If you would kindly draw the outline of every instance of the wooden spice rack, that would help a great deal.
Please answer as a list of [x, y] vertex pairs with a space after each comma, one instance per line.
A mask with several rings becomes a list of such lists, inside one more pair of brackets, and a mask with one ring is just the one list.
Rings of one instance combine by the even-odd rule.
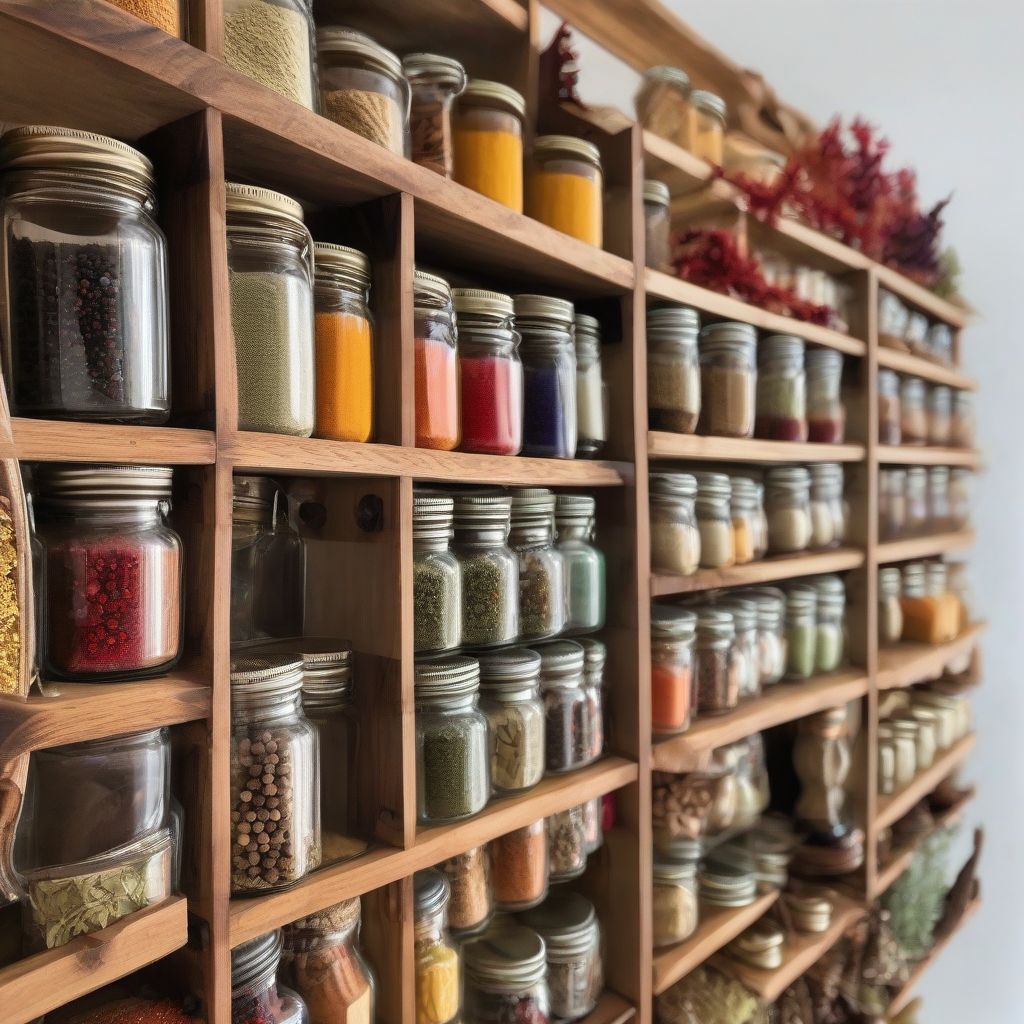
[[[0, 700], [1, 786], [33, 748], [164, 725], [173, 726], [175, 789], [186, 811], [182, 895], [66, 947], [0, 968], [0, 1003], [27, 1020], [186, 945], [185, 916], [209, 1024], [229, 1024], [230, 950], [246, 939], [348, 897], [364, 896], [364, 944], [379, 977], [377, 1017], [382, 1024], [414, 1024], [412, 873], [511, 829], [604, 792], [617, 794], [617, 822], [579, 884], [596, 903], [605, 933], [607, 992], [584, 1024], [651, 1024], [654, 995], [701, 964], [768, 909], [775, 893], [739, 910], [709, 913], [686, 944], [656, 953], [651, 946], [651, 771], [697, 764], [714, 745], [861, 698], [868, 753], [856, 786], [868, 845], [861, 897], [878, 892], [877, 833], [966, 755], [966, 745], [893, 799], [875, 795], [878, 691], [930, 678], [979, 639], [981, 625], [943, 648], [876, 647], [878, 565], [963, 548], [968, 533], [882, 545], [877, 540], [878, 468], [883, 463], [979, 466], [978, 452], [878, 445], [876, 374], [880, 365], [964, 389], [976, 386], [962, 371], [881, 347], [876, 324], [880, 286], [953, 329], [958, 356], [965, 312], [848, 248], [793, 221], [779, 222], [775, 240], [844, 278], [854, 295], [849, 334], [793, 321], [644, 267], [641, 186], [645, 175], [665, 179], [678, 196], [709, 188], [711, 167], [635, 126], [608, 133], [574, 110], [542, 111], [540, 129], [586, 135], [600, 148], [607, 186], [606, 249], [589, 247], [393, 155], [247, 79], [223, 63], [221, 0], [190, 2], [186, 44], [99, 0], [0, 6], [0, 65], [12, 70], [0, 79], [0, 123], [63, 123], [138, 144], [156, 163], [161, 223], [168, 237], [174, 397], [172, 425], [152, 428], [0, 418], [0, 456], [20, 460], [175, 464], [175, 522], [187, 548], [186, 657], [178, 671], [158, 681], [89, 687], [50, 686], [27, 701]], [[547, 781], [523, 796], [494, 802], [477, 818], [447, 828], [417, 829], [415, 817], [411, 512], [413, 485], [418, 482], [546, 485], [594, 492], [601, 544], [608, 556], [609, 756], [586, 770]], [[321, 547], [333, 577], [315, 595], [322, 631], [352, 639], [369, 764], [364, 797], [372, 848], [360, 858], [317, 871], [286, 892], [243, 901], [229, 896], [229, 599], [232, 473], [263, 472], [310, 482], [334, 515]], [[329, 224], [323, 239], [358, 245], [371, 255], [377, 346], [376, 443], [360, 445], [238, 431], [224, 227], [224, 180], [246, 180], [293, 195]], [[611, 402], [608, 459], [594, 462], [493, 457], [415, 449], [412, 274], [417, 261], [472, 275], [489, 287], [562, 295], [601, 319]], [[681, 738], [651, 741], [648, 639], [651, 597], [845, 571], [861, 598], [851, 606], [851, 669], [774, 689], [727, 716], [699, 722]], [[678, 436], [647, 430], [645, 308], [659, 298], [693, 305], [706, 317], [737, 319], [843, 352], [850, 367], [849, 443], [834, 446]], [[683, 579], [649, 573], [647, 470], [668, 460], [750, 463], [842, 461], [851, 509], [850, 546]], [[471, 73], [508, 82], [527, 96], [530, 128], [537, 126], [538, 5], [535, 0], [397, 1], [386, 6], [315, 0], [317, 18], [363, 29], [400, 53], [426, 49], [462, 58]], [[686, 62], [705, 45], [654, 0], [546, 0], [547, 5], [635, 67]], [[380, 506], [373, 532], [358, 528], [354, 512], [368, 495]], [[702, 85], [715, 87], [716, 61], [701, 62]], [[734, 201], [717, 181], [709, 199]]]

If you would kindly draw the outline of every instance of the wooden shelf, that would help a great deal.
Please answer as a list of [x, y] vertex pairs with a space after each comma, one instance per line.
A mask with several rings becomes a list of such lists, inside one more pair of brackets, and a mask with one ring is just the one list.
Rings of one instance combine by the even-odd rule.
[[783, 682], [767, 688], [762, 696], [745, 702], [733, 711], [723, 715], [698, 718], [688, 731], [682, 735], [655, 741], [652, 752], [652, 769], [673, 772], [693, 771], [703, 766], [714, 749], [776, 725], [802, 718], [828, 708], [837, 707], [864, 696], [868, 690], [869, 680], [860, 670], [850, 669], [816, 677], [800, 682]]
[[879, 795], [874, 825], [875, 833], [892, 824], [907, 813], [960, 765], [976, 743], [976, 733], [970, 733], [959, 740], [950, 748], [938, 754], [930, 767], [916, 775], [914, 779], [902, 789], [890, 795]]
[[966, 529], [958, 531], [880, 543], [877, 549], [878, 554], [877, 561], [881, 564], [924, 558], [948, 554], [973, 545], [975, 538], [974, 530]]
[[838, 548], [824, 551], [771, 557], [761, 561], [723, 569], [703, 569], [690, 576], [655, 574], [651, 576], [651, 595], [655, 597], [690, 593], [726, 587], [751, 586], [805, 576], [846, 571], [857, 568], [865, 562], [864, 552], [854, 548]]
[[964, 327], [970, 322], [971, 312], [944, 299], [891, 268], [876, 264], [874, 268], [879, 280], [880, 286], [892, 292], [931, 317], [944, 322], [954, 327]]
[[154, 427], [12, 418], [14, 457], [26, 460], [71, 462], [99, 462], [176, 465], [194, 465], [213, 464], [217, 458], [215, 432], [171, 427]]
[[184, 897], [173, 897], [155, 906], [135, 913], [98, 932], [76, 938], [62, 947], [33, 955], [0, 969], [0, 995], [6, 1024], [27, 1024], [65, 1004], [136, 971], [184, 946], [187, 940], [187, 906]]
[[580, 1020], [577, 1024], [625, 1024], [635, 1018], [636, 1014], [635, 1008], [625, 999], [613, 992], [606, 990], [600, 997], [598, 1004], [592, 1012]]
[[[712, 165], [679, 146], [649, 130], [642, 130], [644, 169], [645, 177], [661, 181], [668, 186], [673, 197], [712, 187], [713, 171]], [[726, 183], [719, 181], [714, 184], [730, 188]]]
[[653, 970], [654, 993], [658, 995], [707, 960], [753, 923], [760, 919], [775, 903], [779, 895], [776, 890], [759, 896], [751, 905], [737, 908], [709, 908], [702, 903], [700, 910], [701, 919], [693, 935], [685, 941], [674, 946], [654, 951]]
[[940, 677], [947, 664], [973, 648], [986, 628], [986, 624], [982, 622], [971, 625], [960, 637], [946, 644], [932, 645], [913, 643], [902, 643], [878, 649], [877, 685], [880, 690], [902, 688]]
[[978, 450], [922, 446], [889, 446], [881, 445], [877, 447], [878, 461], [883, 464], [965, 467], [975, 469], [981, 469], [981, 456]]
[[977, 390], [977, 381], [956, 369], [945, 366], [907, 352], [880, 346], [878, 350], [878, 363], [880, 367], [891, 369], [899, 373], [919, 377], [933, 383], [946, 385], [961, 390]]
[[822, 444], [678, 434], [651, 430], [648, 435], [648, 453], [651, 460], [670, 459], [704, 460], [766, 463], [847, 462], [859, 462], [865, 459], [865, 447], [858, 444]]

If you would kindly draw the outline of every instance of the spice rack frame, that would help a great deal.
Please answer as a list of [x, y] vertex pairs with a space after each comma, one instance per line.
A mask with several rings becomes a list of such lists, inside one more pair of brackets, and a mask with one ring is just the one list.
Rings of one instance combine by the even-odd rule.
[[[0, 122], [67, 124], [135, 142], [155, 160], [170, 257], [174, 407], [173, 426], [152, 428], [13, 419], [0, 409], [0, 456], [27, 461], [113, 461], [180, 465], [174, 506], [189, 558], [185, 662], [174, 674], [153, 682], [87, 687], [45, 685], [44, 694], [0, 703], [0, 789], [16, 789], [31, 749], [166, 724], [174, 726], [175, 788], [188, 817], [182, 886], [209, 1024], [230, 1022], [230, 949], [247, 938], [349, 896], [364, 895], [364, 941], [380, 977], [378, 1015], [383, 1024], [413, 1024], [412, 872], [520, 825], [604, 792], [617, 792], [618, 821], [580, 884], [597, 903], [608, 943], [606, 993], [586, 1024], [650, 1024], [654, 994], [707, 959], [773, 902], [766, 896], [742, 915], [710, 915], [688, 943], [656, 954], [651, 947], [651, 771], [676, 758], [699, 758], [711, 745], [853, 700], [864, 700], [865, 778], [857, 779], [868, 848], [861, 897], [877, 891], [880, 805], [874, 768], [879, 688], [923, 680], [977, 642], [980, 626], [944, 649], [876, 649], [877, 565], [920, 550], [878, 544], [876, 475], [881, 462], [979, 464], [977, 453], [881, 447], [875, 438], [879, 365], [968, 389], [975, 384], [959, 371], [879, 347], [875, 310], [880, 285], [953, 328], [958, 358], [965, 312], [826, 236], [785, 220], [772, 231], [855, 286], [850, 335], [796, 322], [643, 267], [641, 187], [645, 162], [679, 194], [708, 188], [710, 167], [636, 127], [604, 132], [574, 110], [543, 110], [539, 128], [585, 134], [600, 146], [608, 189], [605, 250], [580, 243], [379, 148], [254, 83], [222, 63], [221, 0], [192, 0], [186, 44], [99, 0], [0, 4]], [[412, 683], [411, 516], [413, 483], [532, 484], [596, 492], [600, 541], [608, 556], [611, 755], [582, 772], [547, 781], [526, 796], [494, 802], [478, 817], [450, 828], [415, 827]], [[363, 858], [316, 872], [286, 893], [235, 901], [229, 896], [229, 598], [232, 473], [262, 471], [294, 478], [324, 494], [334, 514], [323, 538], [337, 545], [334, 578], [314, 595], [334, 608], [323, 624], [352, 637], [358, 678], [373, 681], [364, 707], [374, 779], [367, 783], [365, 816], [377, 843]], [[609, 459], [594, 463], [427, 452], [413, 448], [412, 272], [417, 260], [471, 273], [485, 284], [564, 295], [601, 318], [612, 399]], [[318, 237], [361, 245], [371, 255], [378, 348], [378, 443], [362, 445], [238, 432], [225, 241], [224, 180], [265, 184], [303, 200]], [[851, 669], [776, 692], [667, 744], [651, 742], [648, 638], [650, 596], [825, 572], [847, 571], [860, 598], [851, 608]], [[855, 372], [847, 445], [827, 446], [683, 437], [647, 432], [644, 326], [647, 299], [684, 301], [711, 319], [741, 319], [763, 330], [793, 333], [846, 354]], [[700, 574], [695, 583], [650, 575], [646, 477], [651, 462], [671, 459], [749, 462], [845, 461], [852, 515], [851, 548], [755, 566], [742, 576]], [[316, 17], [361, 27], [397, 50], [438, 49], [520, 89], [536, 116], [539, 21], [537, 0], [397, 0], [385, 11], [344, 0], [316, 0]], [[181, 899], [65, 947], [0, 968], [0, 999], [24, 1022], [187, 944]], [[549, 0], [547, 5], [635, 67], [685, 61], [697, 38], [654, 0]], [[379, 517], [360, 521], [361, 502], [378, 498]], [[935, 553], [969, 543], [961, 538], [930, 542]]]

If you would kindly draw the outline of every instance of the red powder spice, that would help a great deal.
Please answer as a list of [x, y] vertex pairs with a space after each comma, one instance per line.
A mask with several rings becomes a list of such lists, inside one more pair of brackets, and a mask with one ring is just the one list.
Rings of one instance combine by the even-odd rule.
[[178, 1005], [168, 1000], [153, 1001], [132, 999], [101, 1007], [81, 1017], [73, 1017], [73, 1024], [199, 1024], [200, 1019], [187, 1013]]
[[460, 447], [462, 451], [501, 455], [515, 455], [520, 451], [522, 442], [523, 388], [521, 364], [502, 358], [484, 357], [460, 358], [461, 379], [462, 439]]
[[845, 434], [845, 423], [841, 418], [808, 418], [808, 440], [817, 443], [839, 444], [843, 442]]

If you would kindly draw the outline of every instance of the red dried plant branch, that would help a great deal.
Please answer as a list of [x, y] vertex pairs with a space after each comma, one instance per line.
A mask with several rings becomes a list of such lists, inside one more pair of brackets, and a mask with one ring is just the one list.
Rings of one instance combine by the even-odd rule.
[[539, 94], [542, 102], [548, 101], [554, 103], [571, 102], [586, 110], [586, 106], [578, 94], [579, 55], [572, 44], [571, 28], [564, 21], [556, 32], [549, 46], [539, 56]]

